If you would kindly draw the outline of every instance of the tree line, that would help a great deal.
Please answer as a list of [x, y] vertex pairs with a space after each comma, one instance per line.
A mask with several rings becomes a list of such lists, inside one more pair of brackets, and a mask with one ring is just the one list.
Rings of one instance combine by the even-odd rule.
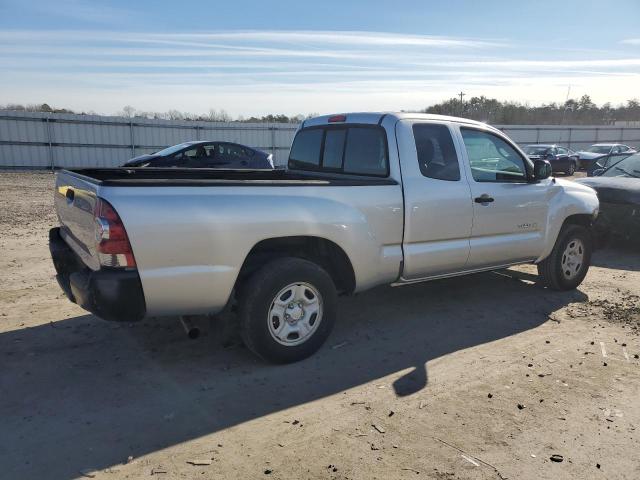
[[[288, 116], [283, 114], [271, 114], [260, 116], [252, 116], [248, 117], [240, 116], [233, 118], [223, 109], [218, 110], [214, 109], [210, 109], [206, 114], [194, 114], [173, 109], [165, 112], [156, 112], [139, 110], [128, 105], [114, 115], [129, 118], [136, 118], [189, 121], [231, 122], [260, 123], [298, 123], [317, 114]], [[31, 112], [62, 113], [67, 113], [85, 115], [101, 115], [93, 111], [74, 111], [70, 109], [51, 107], [48, 103], [23, 105], [9, 103], [11, 104], [0, 105], [0, 110]]]
[[536, 125], [541, 124], [564, 125], [611, 125], [618, 121], [640, 121], [640, 102], [637, 98], [629, 100], [624, 104], [613, 106], [610, 102], [599, 106], [592, 101], [589, 95], [584, 95], [578, 99], [569, 99], [563, 103], [552, 103], [534, 106], [517, 102], [506, 101], [502, 102], [496, 99], [483, 96], [473, 97], [466, 101], [459, 98], [453, 98], [426, 108], [420, 112], [446, 115], [459, 116], [498, 125]]
[[[569, 99], [563, 103], [552, 103], [535, 106], [524, 103], [498, 100], [481, 96], [463, 100], [455, 97], [424, 109], [419, 112], [463, 117], [499, 125], [536, 125], [540, 124], [561, 125], [610, 125], [618, 121], [640, 121], [640, 99], [630, 99], [626, 103], [614, 106], [610, 102], [597, 106], [588, 95], [584, 95], [578, 99]], [[195, 121], [273, 123], [298, 123], [316, 114], [290, 116], [279, 114], [233, 118], [224, 110], [211, 109], [205, 114], [195, 114], [173, 110], [162, 112], [153, 112], [138, 110], [128, 104], [116, 115], [128, 118], [138, 118]], [[28, 105], [12, 104], [0, 105], [0, 109], [18, 111], [62, 113], [73, 113], [89, 115], [99, 115], [93, 111], [79, 112], [64, 108], [55, 108], [45, 103]]]

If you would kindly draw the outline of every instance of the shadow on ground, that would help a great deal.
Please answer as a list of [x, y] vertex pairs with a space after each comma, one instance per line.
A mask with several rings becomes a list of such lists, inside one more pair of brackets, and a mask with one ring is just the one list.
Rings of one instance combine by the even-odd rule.
[[[322, 398], [405, 369], [414, 368], [393, 385], [397, 396], [419, 393], [429, 382], [425, 362], [449, 353], [523, 332], [545, 323], [550, 313], [570, 302], [587, 300], [581, 291], [554, 293], [508, 274], [491, 273], [398, 288], [382, 288], [340, 301], [340, 319], [326, 346], [312, 358], [293, 365], [273, 366], [262, 364], [243, 348], [222, 349], [213, 334], [196, 341], [187, 340], [176, 321], [154, 320], [131, 326], [106, 323], [88, 315], [0, 334], [0, 409], [3, 418], [0, 433], [0, 462], [3, 478], [38, 479], [67, 479], [77, 477], [81, 468], [104, 468], [167, 447], [294, 406]], [[343, 342], [349, 342], [338, 350], [330, 347]]]

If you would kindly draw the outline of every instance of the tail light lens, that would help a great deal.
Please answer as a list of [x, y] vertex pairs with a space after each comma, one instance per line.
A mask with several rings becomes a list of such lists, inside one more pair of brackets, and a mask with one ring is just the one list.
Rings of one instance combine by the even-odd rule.
[[100, 264], [107, 267], [118, 267], [127, 268], [136, 267], [136, 263], [125, 228], [119, 216], [113, 207], [104, 199], [98, 198], [94, 211], [96, 242], [96, 249], [98, 253]]

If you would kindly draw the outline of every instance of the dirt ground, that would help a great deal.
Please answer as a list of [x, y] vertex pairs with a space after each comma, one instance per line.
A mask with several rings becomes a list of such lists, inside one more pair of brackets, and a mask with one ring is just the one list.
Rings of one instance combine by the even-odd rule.
[[[326, 346], [309, 360], [283, 367], [263, 364], [242, 347], [222, 348], [218, 326], [204, 321], [205, 335], [196, 341], [187, 339], [176, 319], [154, 319], [137, 324], [114, 324], [98, 320], [66, 300], [55, 282], [47, 246], [47, 230], [57, 222], [52, 207], [52, 174], [0, 172], [0, 479], [140, 479], [312, 478], [317, 479], [640, 479], [640, 337], [640, 251], [618, 246], [595, 253], [591, 270], [579, 290], [567, 293], [550, 292], [535, 283], [535, 268], [527, 267], [398, 288], [382, 288], [340, 301], [340, 319]], [[551, 462], [552, 455], [562, 455], [563, 462]]]

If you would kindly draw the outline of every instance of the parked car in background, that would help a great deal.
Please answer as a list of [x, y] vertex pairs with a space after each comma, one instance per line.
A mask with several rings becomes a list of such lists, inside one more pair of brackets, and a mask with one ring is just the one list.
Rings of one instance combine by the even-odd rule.
[[619, 162], [624, 159], [630, 156], [635, 154], [635, 150], [631, 149], [623, 154], [611, 156], [605, 156], [595, 160], [587, 169], [587, 176], [590, 177], [595, 176], [595, 172], [605, 170], [611, 167]]
[[640, 239], [640, 154], [634, 154], [618, 162], [606, 169], [595, 170], [593, 177], [589, 178], [578, 179], [577, 182], [587, 185], [596, 190], [600, 203], [600, 210], [595, 227], [595, 232], [602, 240], [612, 235], [621, 236], [628, 239]]
[[568, 148], [553, 144], [532, 144], [527, 146], [523, 149], [531, 160], [535, 160], [540, 159], [549, 161], [552, 167], [553, 173], [562, 172], [570, 176], [574, 174], [578, 167], [578, 158], [577, 154]]
[[579, 159], [579, 168], [585, 170], [589, 171], [597, 161], [602, 160], [606, 158], [610, 158], [614, 160], [617, 158], [623, 158], [632, 154], [637, 153], [636, 150], [626, 145], [617, 143], [599, 143], [593, 145], [586, 150], [577, 152]]
[[175, 145], [164, 149], [152, 154], [141, 155], [130, 160], [123, 165], [127, 167], [145, 167], [204, 168], [245, 169], [274, 169], [272, 155], [243, 145], [228, 142], [198, 141], [192, 141]]
[[584, 280], [591, 258], [591, 226], [598, 212], [598, 199], [593, 189], [568, 180], [552, 178], [548, 160], [530, 161], [521, 149], [498, 129], [467, 119], [412, 113], [351, 113], [306, 119], [297, 132], [291, 148], [287, 170], [93, 169], [57, 172], [55, 204], [61, 226], [50, 230], [50, 247], [59, 282], [69, 299], [104, 319], [127, 321], [156, 316], [215, 314], [237, 306], [238, 322], [246, 346], [264, 359], [279, 363], [301, 360], [316, 351], [329, 336], [337, 315], [337, 293], [351, 294], [389, 283], [396, 286], [531, 263], [536, 265], [542, 283], [555, 290], [572, 290]]

